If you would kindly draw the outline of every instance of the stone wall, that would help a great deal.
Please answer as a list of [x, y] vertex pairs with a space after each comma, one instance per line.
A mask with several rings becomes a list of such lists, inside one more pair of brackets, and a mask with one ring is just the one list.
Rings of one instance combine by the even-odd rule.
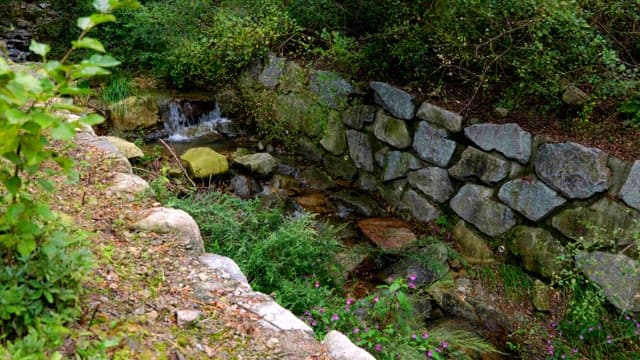
[[[460, 115], [427, 102], [420, 103], [409, 93], [385, 83], [375, 81], [365, 85], [355, 86], [337, 74], [317, 71], [302, 77], [300, 67], [285, 59], [271, 56], [262, 69], [254, 69], [252, 86], [269, 90], [280, 96], [314, 96], [317, 103], [330, 109], [334, 115], [328, 118], [325, 132], [319, 137], [300, 138], [300, 146], [309, 158], [322, 161], [330, 175], [351, 181], [360, 189], [381, 195], [390, 207], [404, 215], [421, 222], [433, 221], [445, 214], [455, 218], [454, 238], [468, 261], [487, 262], [486, 248], [503, 250], [520, 261], [527, 270], [548, 279], [564, 265], [556, 261], [569, 243], [581, 242], [618, 251], [637, 259], [640, 236], [640, 160], [627, 163], [597, 149], [570, 142], [554, 143], [525, 131], [516, 124], [470, 123]], [[287, 71], [294, 67], [299, 84], [292, 86]], [[302, 118], [295, 121], [302, 124], [307, 120]], [[276, 114], [288, 111], [281, 108]], [[635, 306], [640, 310], [640, 300]]]

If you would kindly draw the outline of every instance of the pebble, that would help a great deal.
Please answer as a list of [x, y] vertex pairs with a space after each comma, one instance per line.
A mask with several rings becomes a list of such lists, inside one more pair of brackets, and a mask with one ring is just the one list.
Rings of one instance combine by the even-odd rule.
[[176, 310], [176, 318], [178, 326], [183, 326], [191, 324], [197, 320], [200, 316], [201, 312], [197, 310]]

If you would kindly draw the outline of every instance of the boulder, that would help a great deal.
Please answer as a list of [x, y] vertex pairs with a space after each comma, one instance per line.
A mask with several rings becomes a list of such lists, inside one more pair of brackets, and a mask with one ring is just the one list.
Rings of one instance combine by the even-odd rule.
[[354, 212], [361, 215], [369, 217], [374, 216], [379, 216], [383, 214], [384, 210], [374, 199], [367, 195], [363, 195], [349, 190], [342, 190], [330, 195], [331, 199], [338, 204], [338, 215], [345, 215], [342, 217], [346, 217], [350, 213]]
[[373, 125], [373, 131], [376, 138], [399, 149], [403, 149], [411, 145], [411, 137], [405, 121], [386, 115], [383, 110], [378, 110], [375, 121]]
[[535, 178], [524, 177], [507, 182], [500, 189], [498, 195], [500, 200], [532, 221], [540, 221], [555, 209], [563, 205], [566, 201], [553, 190], [540, 181]]
[[403, 195], [405, 191], [408, 187], [408, 182], [406, 178], [402, 178], [400, 179], [394, 180], [385, 184], [382, 190], [382, 196], [388, 204], [390, 204], [393, 209], [397, 208], [402, 199]]
[[626, 181], [622, 187], [619, 194], [619, 198], [623, 200], [627, 205], [640, 211], [640, 160], [636, 160], [633, 164]]
[[405, 177], [410, 169], [412, 170], [421, 168], [422, 164], [420, 160], [415, 157], [410, 153], [397, 151], [389, 151], [384, 155], [383, 166], [383, 181], [388, 181], [403, 177]]
[[318, 102], [323, 105], [337, 110], [345, 107], [348, 100], [348, 96], [354, 92], [354, 88], [348, 81], [344, 79], [338, 74], [334, 72], [318, 70], [313, 74], [311, 75], [310, 84], [310, 90], [318, 96]]
[[407, 210], [411, 214], [413, 218], [421, 222], [427, 222], [435, 220], [441, 215], [440, 211], [426, 199], [413, 189], [408, 189], [404, 193], [400, 202], [397, 206], [397, 210]]
[[[341, 178], [347, 180], [353, 180], [358, 173], [358, 169], [354, 161], [348, 156], [341, 156], [325, 155], [322, 159], [323, 166], [326, 171], [332, 176], [337, 178]], [[366, 158], [364, 162], [366, 165]]]
[[279, 57], [274, 54], [269, 54], [264, 68], [258, 76], [258, 80], [264, 87], [269, 88], [275, 88], [278, 84], [286, 66], [287, 59], [283, 57]]
[[228, 171], [229, 167], [227, 159], [224, 155], [218, 153], [212, 149], [207, 147], [198, 147], [187, 150], [180, 158], [185, 161], [192, 175], [197, 178], [205, 178], [226, 173]]
[[190, 215], [182, 210], [169, 208], [157, 207], [142, 212], [139, 216], [141, 219], [133, 224], [132, 228], [136, 230], [149, 231], [160, 233], [172, 233], [176, 235], [176, 240], [182, 242], [182, 244], [187, 250], [198, 255], [204, 253], [204, 247], [200, 232], [198, 225]]
[[569, 238], [577, 241], [581, 241], [588, 245], [596, 244], [626, 246], [634, 241], [634, 233], [640, 231], [640, 213], [621, 204], [615, 201], [604, 198], [588, 207], [580, 207], [572, 209], [567, 209], [552, 218], [552, 226]]
[[374, 164], [371, 144], [368, 136], [361, 132], [353, 130], [347, 130], [346, 133], [347, 140], [349, 147], [349, 153], [357, 168], [370, 172], [374, 171]]
[[301, 331], [309, 334], [313, 334], [313, 331], [310, 327], [288, 310], [284, 308], [274, 301], [266, 301], [264, 302], [249, 302], [244, 305], [247, 309], [260, 317], [259, 323], [263, 326], [267, 328], [282, 331]]
[[490, 236], [497, 236], [502, 234], [512, 228], [516, 224], [513, 212], [506, 206], [491, 199], [493, 192], [491, 188], [473, 184], [466, 184], [460, 189], [456, 195], [450, 202], [451, 209], [462, 218], [468, 222], [474, 225], [483, 233]]
[[437, 167], [429, 167], [408, 173], [408, 180], [410, 185], [424, 194], [434, 201], [440, 203], [446, 202], [450, 197], [454, 190], [449, 179], [448, 172], [444, 169]]
[[144, 153], [138, 146], [133, 143], [118, 137], [110, 136], [104, 137], [115, 146], [127, 159], [138, 158], [144, 157]]
[[535, 171], [539, 179], [569, 199], [586, 199], [597, 193], [604, 191], [609, 188], [611, 174], [607, 164], [607, 154], [597, 148], [589, 148], [571, 142], [556, 144], [547, 143], [540, 146], [535, 159]]
[[495, 261], [493, 253], [488, 244], [483, 238], [476, 234], [473, 230], [469, 229], [464, 221], [460, 220], [453, 228], [451, 234], [453, 239], [458, 245], [460, 253], [467, 262], [471, 264], [481, 264], [483, 265], [491, 263]]
[[120, 131], [129, 131], [153, 127], [160, 121], [158, 105], [153, 97], [143, 97], [131, 96], [109, 106], [111, 123], [114, 129]]
[[414, 117], [415, 111], [415, 106], [413, 102], [413, 96], [404, 91], [394, 87], [386, 83], [374, 81], [370, 83], [370, 87], [374, 90], [374, 101], [395, 117], [406, 120], [410, 120]]
[[458, 114], [431, 104], [425, 101], [421, 104], [415, 116], [420, 119], [425, 120], [433, 124], [444, 127], [446, 129], [452, 132], [460, 132], [462, 129], [462, 116]]
[[603, 252], [594, 252], [592, 253], [580, 253], [575, 256], [576, 267], [583, 272], [588, 279], [596, 283], [602, 290], [607, 300], [617, 308], [621, 312], [640, 312], [640, 262], [632, 259], [622, 254], [614, 254]]
[[347, 108], [342, 114], [342, 119], [343, 123], [351, 128], [358, 130], [361, 130], [364, 124], [373, 123], [377, 110], [377, 106], [367, 105], [358, 105]]
[[488, 151], [496, 150], [508, 158], [514, 159], [523, 164], [527, 164], [531, 154], [532, 139], [531, 134], [521, 129], [517, 124], [510, 123], [508, 124], [478, 124], [467, 127], [464, 131], [466, 137], [483, 150]]
[[565, 255], [565, 250], [561, 243], [557, 240], [546, 230], [539, 228], [534, 228], [521, 225], [514, 228], [509, 234], [508, 250], [519, 259], [519, 263], [528, 271], [550, 279], [555, 275], [559, 275], [564, 265], [560, 258], [561, 256]]
[[255, 173], [265, 176], [269, 175], [273, 172], [277, 165], [277, 161], [271, 154], [267, 153], [254, 153], [256, 154], [245, 155], [236, 157], [233, 161], [238, 164], [246, 168]]
[[413, 148], [418, 156], [422, 159], [435, 165], [442, 167], [447, 167], [452, 157], [456, 147], [456, 142], [448, 139], [446, 131], [434, 128], [424, 121], [419, 123], [417, 130], [415, 132], [413, 142]]
[[211, 269], [221, 271], [227, 275], [232, 279], [247, 286], [250, 286], [246, 277], [242, 272], [239, 266], [231, 259], [227, 257], [215, 254], [207, 253], [202, 255], [198, 259], [202, 264]]
[[547, 285], [540, 280], [536, 279], [532, 290], [531, 298], [531, 302], [534, 307], [537, 311], [544, 312], [549, 312], [551, 309], [553, 288]]
[[384, 251], [396, 251], [401, 250], [413, 244], [417, 239], [417, 237], [408, 224], [400, 220], [389, 218], [371, 218], [358, 221], [357, 225], [364, 235], [368, 239], [379, 247]]
[[344, 153], [347, 148], [347, 144], [344, 125], [341, 120], [339, 114], [332, 112], [328, 118], [327, 128], [324, 135], [320, 141], [321, 146], [327, 151], [334, 155], [340, 155]]
[[331, 330], [325, 337], [322, 343], [326, 346], [331, 360], [376, 360], [373, 356], [366, 351], [352, 343], [349, 338], [336, 330]]
[[[449, 267], [446, 263], [447, 259], [447, 247], [441, 244], [432, 244], [425, 248], [420, 250], [415, 256], [405, 257], [385, 268], [381, 272], [377, 274], [377, 278], [389, 285], [399, 279], [407, 280], [410, 276], [414, 276], [416, 280], [410, 281], [417, 286], [421, 286], [433, 283], [443, 278], [449, 271]], [[444, 259], [438, 255], [442, 254], [438, 250], [444, 250]]]
[[109, 166], [112, 171], [127, 173], [132, 173], [132, 168], [130, 163], [126, 157], [109, 141], [104, 137], [97, 137], [93, 132], [83, 131], [75, 133], [74, 142], [78, 145], [84, 147], [91, 147], [106, 155], [104, 160], [110, 161]]
[[562, 96], [562, 100], [567, 104], [576, 106], [580, 106], [584, 104], [588, 99], [588, 95], [583, 91], [574, 85], [570, 85], [565, 91]]
[[309, 189], [315, 191], [323, 191], [332, 188], [336, 187], [335, 181], [326, 173], [322, 170], [315, 167], [310, 167], [303, 170], [300, 174], [299, 179], [301, 184], [304, 188]]
[[618, 197], [621, 189], [626, 181], [633, 163], [626, 161], [622, 160], [613, 156], [609, 155], [607, 162], [607, 164], [610, 169], [612, 174], [611, 178], [610, 187], [608, 191], [608, 195], [612, 197]]
[[298, 64], [294, 61], [287, 61], [284, 69], [282, 74], [279, 78], [278, 90], [282, 92], [302, 92], [305, 90], [306, 76], [305, 70]]
[[231, 179], [230, 184], [233, 192], [237, 197], [244, 198], [248, 198], [251, 194], [251, 184], [250, 180], [246, 177], [241, 175], [236, 175]]
[[377, 192], [380, 187], [380, 183], [375, 175], [366, 172], [362, 172], [356, 181], [356, 187], [362, 190], [369, 192]]
[[110, 186], [106, 190], [107, 194], [108, 193], [140, 195], [150, 190], [149, 183], [137, 175], [133, 174], [125, 173], [116, 173], [110, 182]]
[[469, 145], [463, 152], [459, 161], [449, 169], [449, 175], [463, 181], [468, 181], [476, 178], [488, 185], [493, 185], [508, 177], [511, 167], [510, 162], [497, 155], [492, 154], [481, 151]]

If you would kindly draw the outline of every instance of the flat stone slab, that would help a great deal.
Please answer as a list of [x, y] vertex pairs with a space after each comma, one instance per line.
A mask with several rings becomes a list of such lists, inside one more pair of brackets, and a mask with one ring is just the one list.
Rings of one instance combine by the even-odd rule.
[[441, 214], [440, 210], [433, 205], [425, 198], [416, 191], [412, 189], [408, 189], [404, 193], [400, 202], [397, 207], [398, 210], [408, 210], [412, 217], [421, 222], [427, 222], [436, 220]]
[[382, 110], [378, 110], [375, 121], [373, 125], [373, 131], [376, 138], [399, 149], [403, 149], [411, 145], [411, 137], [405, 121], [389, 116]]
[[416, 171], [410, 172], [407, 177], [410, 185], [424, 194], [434, 201], [440, 203], [446, 202], [451, 196], [454, 190], [446, 170], [438, 167], [428, 167]]
[[582, 253], [575, 256], [576, 267], [582, 271], [588, 279], [599, 285], [608, 301], [616, 307], [621, 312], [640, 312], [640, 262], [632, 259], [622, 254], [614, 254], [602, 252], [595, 252], [591, 253]]
[[238, 265], [230, 258], [220, 255], [208, 253], [200, 256], [198, 259], [201, 263], [208, 267], [212, 269], [221, 271], [228, 275], [230, 278], [247, 286], [249, 286], [249, 283], [246, 277], [243, 273]]
[[350, 156], [357, 168], [370, 172], [374, 171], [374, 162], [371, 144], [368, 136], [361, 132], [353, 130], [347, 130], [346, 133]]
[[463, 152], [459, 161], [449, 169], [449, 175], [463, 181], [468, 181], [476, 178], [488, 185], [493, 185], [506, 178], [509, 174], [511, 169], [511, 165], [510, 161], [506, 160], [499, 156], [481, 151], [469, 145]]
[[282, 307], [274, 301], [268, 301], [264, 302], [245, 305], [253, 312], [263, 318], [259, 322], [265, 326], [271, 328], [284, 331], [293, 331], [298, 330], [312, 334], [313, 330], [306, 324], [292, 313]]
[[540, 181], [535, 178], [524, 177], [507, 182], [500, 189], [498, 195], [499, 199], [511, 208], [517, 211], [532, 221], [539, 221], [546, 217], [550, 212], [566, 203], [566, 200], [560, 196], [553, 190]]
[[425, 120], [433, 124], [439, 125], [452, 132], [460, 132], [462, 129], [462, 115], [444, 109], [425, 101], [421, 104], [415, 116], [420, 119]]
[[349, 209], [343, 210], [339, 208], [338, 211], [339, 215], [345, 212], [349, 213], [354, 212], [367, 217], [375, 216], [379, 216], [384, 213], [384, 209], [370, 196], [347, 190], [342, 190], [330, 195], [330, 197], [334, 202], [338, 203], [338, 207], [343, 206]]
[[357, 226], [367, 238], [383, 250], [388, 251], [400, 250], [414, 243], [417, 239], [417, 237], [408, 224], [400, 220], [389, 218], [371, 218], [358, 221]]
[[619, 194], [619, 198], [623, 200], [627, 205], [640, 211], [640, 160], [636, 160], [633, 164], [628, 176]]
[[531, 134], [523, 130], [516, 124], [511, 123], [509, 124], [475, 124], [464, 129], [465, 136], [484, 151], [491, 151], [495, 150], [510, 159], [514, 159], [523, 164], [527, 164], [531, 155], [532, 141]]
[[446, 138], [447, 134], [445, 130], [436, 129], [428, 124], [428, 123], [424, 121], [419, 123], [418, 127], [414, 134], [413, 144], [413, 148], [418, 156], [419, 157], [424, 160], [440, 167], [447, 167], [452, 157], [456, 147], [456, 142]]
[[331, 330], [325, 337], [322, 343], [326, 346], [332, 360], [375, 360], [375, 358], [369, 353], [351, 342], [348, 337], [337, 331]]
[[413, 102], [413, 96], [402, 90], [392, 86], [386, 83], [374, 81], [370, 83], [370, 87], [374, 90], [374, 101], [395, 117], [406, 120], [410, 120], [414, 117], [415, 111], [415, 106]]
[[256, 154], [245, 155], [234, 158], [234, 162], [246, 168], [255, 173], [265, 176], [271, 174], [275, 169], [277, 165], [277, 161], [271, 154], [267, 153], [254, 153]]
[[607, 165], [607, 154], [597, 148], [590, 148], [571, 142], [556, 144], [547, 143], [542, 145], [537, 152], [535, 163], [535, 171], [539, 179], [569, 199], [586, 199], [609, 188], [611, 173]]
[[493, 193], [492, 189], [484, 186], [472, 184], [466, 184], [460, 189], [456, 195], [450, 202], [451, 209], [462, 218], [468, 222], [474, 225], [483, 233], [490, 236], [497, 236], [504, 233], [516, 225], [515, 218], [512, 210], [506, 206], [491, 199]]

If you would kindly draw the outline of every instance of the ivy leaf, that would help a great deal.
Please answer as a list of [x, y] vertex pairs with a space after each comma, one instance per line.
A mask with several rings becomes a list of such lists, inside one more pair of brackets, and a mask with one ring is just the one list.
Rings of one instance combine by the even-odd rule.
[[79, 40], [73, 41], [72, 40], [72, 44], [73, 48], [77, 49], [82, 48], [92, 49], [92, 50], [104, 53], [106, 51], [102, 43], [98, 40], [94, 38], [86, 37], [83, 38]]
[[80, 118], [79, 121], [84, 124], [92, 126], [92, 125], [96, 125], [101, 123], [105, 121], [104, 117], [96, 113], [92, 113], [87, 115]]
[[50, 47], [48, 44], [40, 43], [32, 39], [29, 48], [29, 50], [39, 55], [43, 58], [46, 58], [47, 53], [50, 51]]
[[28, 256], [35, 250], [36, 246], [36, 242], [34, 237], [32, 236], [25, 236], [19, 241], [17, 245], [17, 249], [19, 253], [22, 257], [26, 257]]

